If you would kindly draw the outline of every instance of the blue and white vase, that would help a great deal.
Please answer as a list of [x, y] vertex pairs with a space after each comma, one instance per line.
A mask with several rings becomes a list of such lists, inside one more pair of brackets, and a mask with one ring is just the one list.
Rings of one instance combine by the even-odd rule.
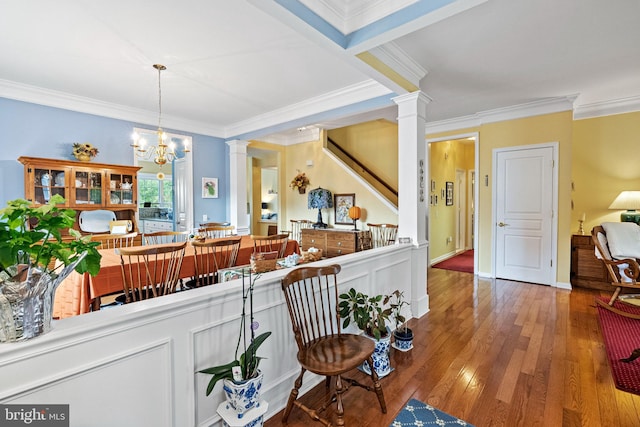
[[[391, 334], [389, 329], [387, 327], [387, 334], [379, 340], [377, 340], [373, 337], [366, 335], [369, 338], [375, 341], [375, 348], [372, 356], [374, 369], [380, 379], [382, 378], [390, 373], [392, 369], [391, 368], [389, 356], [390, 350], [390, 342]], [[372, 374], [368, 362], [365, 361], [361, 367], [364, 372], [368, 374]]]
[[226, 404], [228, 408], [234, 411], [239, 419], [248, 411], [259, 405], [261, 386], [262, 388], [263, 375], [261, 371], [258, 371], [258, 376], [236, 384], [234, 381], [228, 379], [224, 379], [223, 384], [223, 388], [226, 398]]
[[407, 328], [406, 331], [398, 329], [394, 330], [394, 343], [391, 345], [396, 349], [405, 352], [411, 350], [413, 347], [413, 334], [411, 329]]

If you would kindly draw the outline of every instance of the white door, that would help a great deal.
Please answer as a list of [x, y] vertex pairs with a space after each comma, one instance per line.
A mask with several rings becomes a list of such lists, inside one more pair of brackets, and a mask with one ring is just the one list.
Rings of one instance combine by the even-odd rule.
[[554, 146], [498, 150], [494, 150], [495, 180], [494, 186], [495, 192], [495, 253], [496, 277], [520, 281], [551, 285], [555, 277], [555, 263], [553, 259], [553, 250], [554, 232], [557, 228], [553, 226], [555, 185], [553, 165], [554, 161]]
[[181, 159], [177, 159], [173, 162], [174, 208], [174, 219], [177, 231], [189, 231], [194, 227], [193, 218], [193, 181], [191, 169], [191, 156], [185, 157]]

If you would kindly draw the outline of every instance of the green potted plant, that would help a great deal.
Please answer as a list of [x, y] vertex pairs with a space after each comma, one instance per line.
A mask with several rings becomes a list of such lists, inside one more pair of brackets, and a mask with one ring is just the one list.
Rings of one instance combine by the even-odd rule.
[[[381, 379], [391, 372], [391, 368], [389, 359], [390, 337], [390, 331], [386, 323], [390, 319], [391, 311], [391, 307], [386, 307], [391, 297], [382, 295], [370, 296], [357, 291], [353, 287], [346, 293], [339, 295], [339, 314], [343, 321], [342, 327], [345, 328], [352, 322], [369, 337], [375, 341], [375, 349], [372, 357], [375, 371]], [[366, 361], [361, 368], [365, 373], [370, 373], [369, 365]]]
[[401, 351], [407, 351], [412, 348], [413, 334], [412, 330], [408, 328], [406, 319], [402, 312], [402, 308], [411, 304], [408, 301], [404, 300], [404, 293], [396, 289], [389, 297], [389, 305], [391, 310], [391, 314], [395, 322], [396, 327], [393, 333], [394, 339], [393, 347]]
[[[34, 206], [25, 199], [18, 199], [7, 202], [7, 206], [0, 210], [0, 342], [14, 341], [31, 338], [46, 332], [50, 329], [54, 293], [57, 286], [73, 269], [81, 273], [87, 272], [95, 276], [100, 268], [101, 256], [97, 250], [98, 242], [91, 242], [89, 236], [81, 237], [80, 233], [72, 228], [76, 217], [74, 210], [57, 207], [65, 201], [61, 195], [54, 195], [46, 205]], [[63, 239], [62, 231], [68, 230], [70, 237]]]
[[[263, 374], [259, 369], [259, 363], [263, 358], [257, 355], [258, 349], [271, 334], [270, 330], [255, 337], [255, 333], [259, 325], [254, 319], [253, 306], [253, 292], [256, 280], [261, 276], [257, 274], [253, 279], [249, 270], [249, 287], [245, 286], [245, 274], [243, 269], [242, 278], [242, 310], [240, 320], [240, 328], [235, 349], [234, 360], [228, 363], [204, 369], [198, 372], [212, 375], [207, 387], [206, 396], [210, 395], [218, 381], [223, 380], [223, 388], [227, 402], [236, 413], [239, 419], [247, 411], [259, 405]], [[249, 323], [247, 326], [247, 302], [249, 306]], [[246, 328], [250, 328], [250, 336], [249, 336]], [[241, 347], [243, 351], [239, 354]]]

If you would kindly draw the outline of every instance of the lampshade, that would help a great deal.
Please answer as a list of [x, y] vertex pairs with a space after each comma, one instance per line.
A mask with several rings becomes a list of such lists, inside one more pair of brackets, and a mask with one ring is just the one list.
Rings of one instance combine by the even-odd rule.
[[348, 214], [349, 216], [352, 220], [356, 220], [360, 219], [361, 215], [361, 208], [357, 206], [353, 206], [349, 209]]
[[619, 210], [624, 209], [628, 211], [621, 213], [621, 222], [634, 222], [640, 225], [640, 213], [636, 212], [636, 209], [640, 209], [640, 191], [622, 191], [609, 206], [609, 209]]
[[308, 208], [313, 209], [318, 208], [318, 217], [317, 222], [312, 226], [315, 228], [327, 228], [327, 224], [323, 222], [322, 218], [321, 209], [325, 208], [329, 208], [333, 207], [333, 199], [332, 194], [329, 190], [323, 189], [319, 187], [310, 191], [308, 195]]

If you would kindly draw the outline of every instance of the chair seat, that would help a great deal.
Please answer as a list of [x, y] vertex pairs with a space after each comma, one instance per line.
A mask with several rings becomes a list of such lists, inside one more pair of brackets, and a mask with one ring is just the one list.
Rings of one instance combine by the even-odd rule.
[[305, 351], [298, 353], [298, 359], [301, 365], [306, 369], [317, 374], [328, 376], [337, 375], [360, 366], [363, 360], [371, 356], [374, 351], [375, 345], [372, 340], [360, 335], [348, 334], [344, 334], [340, 336], [331, 336], [323, 337], [310, 344]]

